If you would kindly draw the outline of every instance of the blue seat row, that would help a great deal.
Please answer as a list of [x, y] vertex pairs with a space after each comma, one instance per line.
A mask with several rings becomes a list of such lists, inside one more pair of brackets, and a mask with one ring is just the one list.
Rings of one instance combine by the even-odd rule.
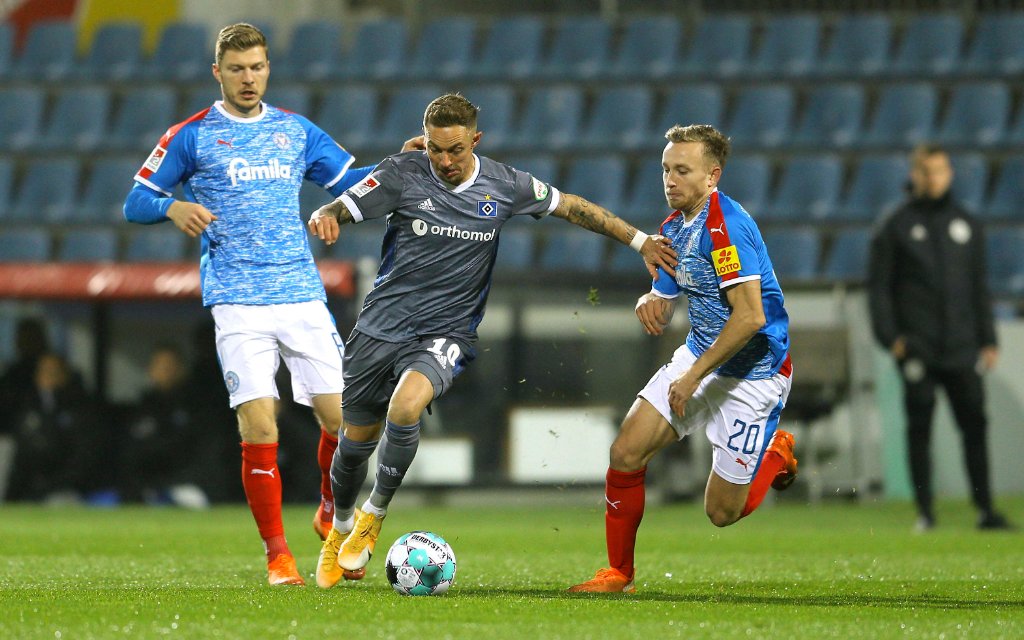
[[[738, 155], [729, 161], [719, 187], [738, 200], [759, 220], [800, 221], [810, 223], [830, 221], [870, 221], [903, 195], [907, 169], [905, 154], [865, 155], [848, 167], [839, 156], [828, 152], [793, 156], [776, 171], [767, 157], [756, 154]], [[121, 207], [141, 162], [141, 158], [115, 156], [92, 161], [87, 172], [76, 158], [63, 157], [32, 160], [19, 165], [7, 159], [0, 159], [0, 221], [113, 224], [122, 221]], [[652, 230], [668, 213], [662, 191], [660, 158], [650, 158], [634, 169], [620, 156], [582, 156], [567, 162], [563, 173], [553, 155], [499, 155], [495, 157], [571, 193], [578, 193]], [[953, 155], [955, 172], [954, 193], [984, 220], [1024, 220], [1024, 155], [1013, 156], [993, 168], [979, 153], [962, 153]], [[309, 183], [299, 192], [303, 214], [307, 214], [331, 199], [325, 191]]]
[[[916, 13], [900, 28], [887, 13], [848, 13], [833, 19], [812, 12], [772, 16], [760, 22], [745, 14], [709, 14], [693, 26], [672, 14], [639, 15], [616, 26], [593, 15], [578, 15], [551, 22], [534, 15], [516, 15], [482, 23], [471, 17], [446, 17], [427, 23], [416, 33], [399, 17], [367, 20], [346, 31], [340, 23], [323, 21], [301, 23], [293, 29], [285, 47], [270, 33], [273, 66], [301, 80], [431, 78], [626, 78], [662, 79], [681, 75], [712, 78], [749, 76], [808, 77], [946, 76], [951, 74], [1000, 75], [1024, 71], [1024, 12], [1012, 12], [983, 12], [975, 23], [966, 23], [957, 12]], [[76, 59], [76, 32], [71, 22], [49, 21], [35, 24], [20, 55], [14, 54], [12, 26], [0, 25], [0, 76], [61, 80], [71, 78], [126, 80], [150, 74], [172, 81], [191, 81], [209, 73], [212, 34], [201, 25], [178, 21], [164, 27], [153, 55], [144, 56], [142, 26], [134, 22], [112, 22], [98, 28], [82, 60]], [[438, 43], [444, 43], [444, 56], [437, 56]]]
[[[0, 229], [0, 262], [176, 262], [195, 259], [198, 243], [169, 225], [158, 227], [121, 229], [109, 228], [68, 228], [56, 238], [48, 226], [32, 226]], [[510, 223], [501, 233], [497, 274], [531, 271], [594, 273], [612, 273], [635, 276], [638, 283], [646, 279], [645, 267], [636, 252], [593, 233], [563, 224], [545, 225], [542, 231], [526, 221]], [[866, 227], [843, 228], [828, 234], [814, 227], [797, 226], [783, 229], [770, 227], [762, 233], [777, 275], [784, 286], [824, 280], [862, 282], [866, 276], [869, 256], [870, 232]], [[1003, 227], [987, 236], [989, 283], [996, 295], [1022, 295], [1024, 291], [1024, 226]], [[374, 221], [346, 229], [338, 243], [330, 248], [315, 243], [317, 259], [368, 261], [365, 267], [373, 268], [379, 258], [384, 226]]]
[[[707, 122], [726, 130], [738, 149], [838, 149], [871, 150], [903, 149], [928, 139], [953, 147], [986, 148], [1024, 147], [1024, 94], [1013, 116], [1013, 84], [1001, 81], [968, 81], [942, 90], [930, 82], [892, 84], [869, 90], [864, 83], [827, 83], [802, 91], [785, 82], [754, 85], [737, 90], [730, 101], [721, 87], [711, 84], [689, 85], [661, 92], [643, 84], [614, 85], [590, 92], [575, 84], [558, 84], [521, 92], [502, 84], [475, 85], [465, 90], [467, 96], [482, 107], [480, 124], [489, 151], [632, 151], [661, 148], [665, 131], [675, 123]], [[79, 85], [50, 93], [38, 86], [0, 87], [0, 151], [69, 151], [73, 152], [149, 150], [168, 126], [193, 114], [220, 98], [217, 86], [210, 81], [180, 93], [167, 86], [143, 87], [120, 92], [103, 85]], [[424, 106], [446, 89], [440, 84], [419, 84], [387, 92], [366, 85], [329, 88], [320, 94], [298, 83], [273, 84], [267, 96], [268, 102], [309, 116], [347, 147], [356, 150], [390, 150], [419, 131]]]

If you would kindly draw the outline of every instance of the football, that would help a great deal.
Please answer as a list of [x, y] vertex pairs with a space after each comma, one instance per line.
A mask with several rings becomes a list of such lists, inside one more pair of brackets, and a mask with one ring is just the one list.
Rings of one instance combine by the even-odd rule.
[[385, 561], [387, 578], [393, 588], [399, 593], [405, 595], [438, 595], [446, 593], [454, 581], [456, 570], [456, 560], [452, 548], [441, 536], [425, 531], [414, 531], [401, 536], [394, 542], [389, 550]]

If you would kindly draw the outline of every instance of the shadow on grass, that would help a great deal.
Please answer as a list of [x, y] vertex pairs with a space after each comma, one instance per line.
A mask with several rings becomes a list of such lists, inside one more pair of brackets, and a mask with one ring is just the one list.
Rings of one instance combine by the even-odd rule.
[[633, 594], [601, 594], [569, 593], [561, 591], [536, 588], [517, 589], [513, 588], [458, 587], [459, 598], [525, 598], [559, 600], [620, 600], [711, 604], [762, 605], [841, 608], [846, 607], [872, 607], [896, 609], [918, 608], [933, 609], [980, 610], [1018, 609], [1024, 605], [1024, 599], [968, 599], [924, 594], [918, 595], [896, 596], [856, 593], [846, 593], [831, 595], [763, 595], [744, 593], [683, 593], [643, 590]]

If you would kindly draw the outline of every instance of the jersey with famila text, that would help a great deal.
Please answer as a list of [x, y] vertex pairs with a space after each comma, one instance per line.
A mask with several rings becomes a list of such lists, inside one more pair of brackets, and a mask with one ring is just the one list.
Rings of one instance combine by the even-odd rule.
[[[357, 222], [386, 216], [380, 268], [357, 319], [356, 330], [389, 343], [442, 334], [474, 342], [487, 299], [502, 225], [513, 216], [525, 214], [540, 218], [557, 208], [560, 192], [530, 175], [484, 157], [476, 156], [474, 175], [455, 188], [438, 178], [424, 152], [408, 152], [388, 157], [365, 178], [340, 197]], [[338, 242], [345, 242], [344, 229]]]
[[711, 195], [703, 210], [688, 223], [678, 210], [663, 223], [661, 233], [670, 239], [679, 259], [674, 277], [660, 269], [653, 285], [654, 294], [673, 299], [681, 292], [687, 296], [690, 330], [685, 344], [699, 358], [719, 336], [731, 312], [724, 291], [733, 284], [760, 279], [762, 303], [766, 322], [746, 345], [716, 371], [719, 375], [749, 379], [767, 379], [781, 370], [788, 375], [788, 316], [784, 306], [784, 299], [759, 229], [740, 204], [716, 190]]
[[258, 117], [245, 119], [228, 114], [220, 101], [169, 129], [136, 175], [134, 180], [169, 197], [178, 183], [183, 184], [185, 200], [201, 204], [217, 217], [202, 234], [200, 268], [203, 302], [206, 306], [228, 303], [262, 305], [327, 299], [309, 247], [308, 235], [300, 216], [298, 193], [304, 178], [330, 190], [339, 183], [353, 161], [353, 157], [305, 117], [264, 104]]

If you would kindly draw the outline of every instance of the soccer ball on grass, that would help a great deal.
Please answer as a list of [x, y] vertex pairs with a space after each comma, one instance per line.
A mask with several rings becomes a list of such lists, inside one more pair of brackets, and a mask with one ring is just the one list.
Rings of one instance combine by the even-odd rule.
[[386, 576], [392, 587], [399, 593], [405, 595], [439, 595], [445, 593], [454, 581], [456, 569], [456, 559], [450, 545], [438, 535], [423, 531], [414, 531], [400, 536], [389, 549], [385, 562]]

